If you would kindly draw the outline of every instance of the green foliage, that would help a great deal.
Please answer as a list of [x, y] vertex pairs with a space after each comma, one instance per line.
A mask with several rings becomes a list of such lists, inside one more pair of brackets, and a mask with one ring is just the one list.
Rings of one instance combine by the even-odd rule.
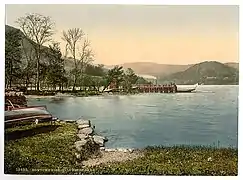
[[84, 174], [102, 174], [125, 175], [190, 175], [237, 175], [238, 173], [237, 166], [238, 160], [237, 149], [224, 148], [218, 149], [210, 147], [198, 147], [176, 146], [174, 147], [149, 147], [144, 150], [144, 156], [134, 160], [129, 160], [125, 162], [115, 162], [101, 165], [85, 169]]
[[21, 35], [19, 30], [15, 29], [11, 29], [5, 32], [5, 73], [6, 83], [11, 87], [13, 79], [15, 78], [19, 79], [19, 77], [21, 74], [20, 66], [21, 62], [22, 55], [21, 48], [20, 39], [21, 41]]
[[107, 75], [106, 76], [106, 85], [104, 89], [108, 87], [111, 83], [114, 83], [116, 87], [117, 88], [118, 88], [120, 84], [123, 80], [123, 72], [124, 74], [123, 67], [121, 66], [115, 66], [115, 67], [109, 70], [108, 71]]
[[58, 85], [61, 86], [62, 84], [67, 82], [67, 78], [65, 77], [64, 60], [61, 53], [60, 48], [58, 43], [53, 43], [53, 45], [48, 47], [50, 48], [48, 49], [47, 49], [45, 53], [47, 58], [46, 69], [46, 73], [45, 77], [48, 83], [49, 83], [54, 87]]
[[85, 69], [85, 74], [87, 74], [93, 76], [104, 76], [105, 74], [104, 69], [104, 65], [101, 64], [97, 65], [87, 64], [87, 65]]
[[137, 79], [136, 84], [150, 84], [152, 83], [146, 80], [142, 77], [138, 76]]
[[132, 86], [134, 83], [135, 85], [138, 79], [138, 77], [131, 68], [128, 68], [124, 75], [124, 81], [123, 85], [125, 86], [123, 86], [126, 92], [131, 93], [132, 91]]
[[36, 125], [29, 125], [7, 129], [4, 136], [9, 136], [10, 133], [20, 132], [23, 134], [30, 130], [35, 131], [34, 135], [19, 139], [13, 140], [5, 141], [5, 149], [4, 153], [5, 173], [27, 173], [25, 172], [18, 172], [19, 168], [27, 168], [30, 174], [32, 169], [55, 168], [68, 168], [73, 167], [73, 164], [75, 164], [75, 156], [74, 158], [75, 149], [73, 146], [77, 138], [76, 133], [76, 129], [75, 124], [64, 124], [52, 125], [48, 123], [43, 123]]

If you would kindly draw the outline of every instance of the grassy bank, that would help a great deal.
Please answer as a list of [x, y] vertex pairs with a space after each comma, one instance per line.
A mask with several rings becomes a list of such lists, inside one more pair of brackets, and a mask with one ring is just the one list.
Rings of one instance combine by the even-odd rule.
[[5, 173], [28, 173], [34, 173], [34, 169], [57, 168], [68, 168], [72, 167], [75, 163], [74, 150], [73, 145], [76, 139], [76, 128], [74, 124], [65, 124], [52, 125], [48, 123], [44, 123], [46, 124], [30, 125], [25, 126], [6, 129], [5, 132], [5, 153], [4, 151], [5, 168], [4, 166]]
[[42, 96], [54, 96], [58, 93], [62, 93], [69, 94], [75, 96], [81, 97], [92, 96], [100, 95], [103, 94], [97, 91], [73, 91], [69, 90], [63, 91], [57, 90], [59, 91], [42, 90], [44, 91], [31, 90], [29, 90], [25, 92], [25, 95], [29, 95]]
[[94, 167], [87, 168], [85, 173], [90, 174], [112, 174], [121, 175], [125, 174], [132, 175], [237, 175], [237, 160], [238, 162], [237, 150], [224, 148], [218, 149], [203, 147], [182, 147], [149, 147], [144, 150], [144, 156], [137, 159], [131, 161], [112, 163], [107, 164]]
[[16, 174], [136, 174], [159, 175], [237, 175], [238, 154], [236, 149], [225, 148], [197, 147], [190, 147], [186, 146], [182, 147], [149, 147], [140, 151], [145, 155], [141, 157], [123, 162], [111, 162], [107, 164], [103, 164], [93, 167], [84, 167], [80, 164], [82, 160], [89, 158], [95, 152], [93, 148], [88, 146], [81, 156], [80, 162], [76, 160], [74, 143], [77, 139], [76, 134], [77, 132], [75, 124], [69, 123], [61, 123], [53, 125], [46, 123], [44, 124], [32, 125], [10, 128], [5, 130], [5, 138], [4, 167], [5, 173]]

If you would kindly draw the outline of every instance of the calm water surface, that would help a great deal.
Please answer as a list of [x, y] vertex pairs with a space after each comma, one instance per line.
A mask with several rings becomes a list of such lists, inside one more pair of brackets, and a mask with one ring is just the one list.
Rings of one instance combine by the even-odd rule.
[[238, 91], [238, 86], [200, 86], [195, 93], [175, 94], [144, 94], [124, 96], [113, 96], [109, 95], [100, 97], [67, 97], [58, 101], [48, 98], [39, 100], [33, 99], [28, 100], [28, 105], [46, 105], [49, 111], [55, 116], [61, 119], [77, 119], [83, 117], [91, 120], [96, 127], [96, 132], [110, 139], [106, 144], [107, 147], [123, 147], [138, 148], [145, 147], [149, 145], [176, 145], [180, 144], [193, 145], [210, 145], [224, 147], [237, 147], [237, 141]]

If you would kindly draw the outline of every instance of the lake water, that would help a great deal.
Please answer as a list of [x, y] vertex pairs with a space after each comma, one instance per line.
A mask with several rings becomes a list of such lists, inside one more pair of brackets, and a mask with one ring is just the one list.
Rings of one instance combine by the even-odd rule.
[[189, 145], [208, 145], [224, 147], [237, 147], [238, 99], [238, 86], [199, 86], [195, 93], [167, 94], [145, 94], [122, 96], [115, 96], [110, 95], [98, 97], [66, 97], [62, 100], [58, 101], [49, 98], [37, 100], [35, 99], [28, 99], [28, 105], [46, 105], [49, 111], [55, 116], [61, 119], [72, 119], [85, 118], [90, 119], [95, 126], [96, 133], [105, 136], [110, 140], [106, 144], [107, 147], [118, 148], [116, 147], [137, 148], [145, 147], [149, 145], [164, 145], [166, 146], [184, 144]]

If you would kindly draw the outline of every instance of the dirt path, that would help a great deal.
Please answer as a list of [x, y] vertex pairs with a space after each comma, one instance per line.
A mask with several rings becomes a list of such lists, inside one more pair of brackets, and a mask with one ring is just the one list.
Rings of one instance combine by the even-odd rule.
[[142, 152], [135, 151], [133, 152], [122, 152], [118, 151], [112, 152], [101, 151], [101, 157], [99, 157], [87, 160], [88, 161], [83, 161], [83, 165], [86, 166], [93, 166], [98, 165], [102, 163], [104, 164], [110, 162], [120, 162], [128, 160], [137, 159], [135, 158], [141, 157], [143, 156]]

